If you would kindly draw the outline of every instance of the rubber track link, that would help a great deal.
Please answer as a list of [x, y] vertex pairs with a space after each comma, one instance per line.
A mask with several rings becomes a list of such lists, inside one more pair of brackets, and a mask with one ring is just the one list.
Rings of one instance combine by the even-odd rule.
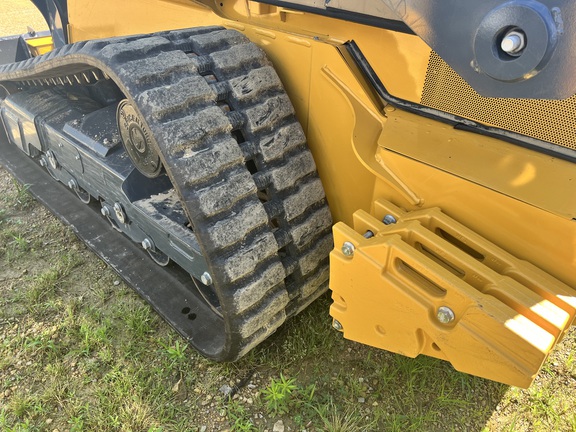
[[163, 164], [178, 194], [207, 261], [213, 281], [212, 287], [218, 296], [225, 342], [222, 346], [194, 346], [205, 356], [220, 361], [236, 360], [272, 333], [290, 316], [295, 315], [327, 289], [328, 255], [332, 247], [331, 218], [320, 181], [302, 130], [295, 117], [292, 106], [275, 71], [262, 50], [238, 32], [214, 27], [207, 27], [140, 36], [75, 43], [22, 63], [0, 67], [0, 83], [8, 81], [10, 86], [47, 85], [75, 81], [69, 78], [93, 73], [113, 80], [145, 121], [152, 132]]

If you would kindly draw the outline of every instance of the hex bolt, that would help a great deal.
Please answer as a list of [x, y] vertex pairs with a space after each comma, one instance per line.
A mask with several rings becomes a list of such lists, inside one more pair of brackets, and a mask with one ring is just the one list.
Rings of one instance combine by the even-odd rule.
[[103, 206], [101, 209], [101, 214], [106, 217], [110, 217], [111, 213], [109, 207], [107, 206]]
[[512, 30], [507, 33], [502, 40], [501, 45], [501, 50], [508, 54], [513, 55], [520, 53], [526, 46], [526, 38], [524, 32], [517, 30]]
[[386, 214], [382, 221], [385, 225], [389, 225], [397, 223], [397, 219], [392, 215], [390, 214]]
[[367, 239], [374, 237], [374, 235], [375, 235], [373, 231], [369, 230], [368, 230], [364, 233], [363, 237], [365, 237]]
[[51, 150], [48, 150], [46, 153], [49, 165], [55, 170], [58, 169], [59, 166], [55, 155]]
[[76, 190], [78, 188], [78, 184], [77, 183], [74, 179], [70, 179], [67, 184], [70, 189]]
[[122, 206], [120, 203], [116, 202], [114, 205], [114, 211], [117, 219], [122, 223], [126, 223], [126, 221], [127, 219]]
[[345, 241], [347, 242], [344, 242], [341, 249], [343, 254], [348, 257], [352, 257], [354, 255], [355, 247], [351, 242]]
[[141, 243], [142, 246], [144, 250], [153, 250], [154, 248], [154, 246], [152, 242], [149, 238], [145, 238]]
[[332, 327], [336, 330], [341, 332], [343, 331], [343, 327], [342, 325], [338, 320], [334, 319], [332, 325]]
[[46, 159], [42, 157], [43, 158], [40, 158], [39, 162], [40, 166], [45, 168], [47, 165]]
[[443, 324], [448, 324], [455, 320], [455, 315], [452, 309], [446, 306], [440, 306], [437, 311], [437, 318], [439, 322]]
[[201, 276], [201, 282], [205, 285], [211, 285], [213, 282], [211, 275], [207, 272], [204, 272]]

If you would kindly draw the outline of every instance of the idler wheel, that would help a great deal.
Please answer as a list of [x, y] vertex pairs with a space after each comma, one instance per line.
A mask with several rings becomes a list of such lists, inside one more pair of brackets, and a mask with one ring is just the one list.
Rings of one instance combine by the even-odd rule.
[[162, 171], [162, 164], [158, 153], [153, 142], [152, 134], [149, 130], [147, 125], [143, 122], [133, 106], [128, 100], [124, 100], [119, 103], [117, 114], [117, 120], [119, 133], [124, 146], [131, 160], [137, 169], [144, 175], [149, 178], [154, 178], [159, 176]]

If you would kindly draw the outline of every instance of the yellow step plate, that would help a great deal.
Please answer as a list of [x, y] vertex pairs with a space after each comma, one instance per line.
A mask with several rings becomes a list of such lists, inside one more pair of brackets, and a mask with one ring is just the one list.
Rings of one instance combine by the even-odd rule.
[[519, 387], [529, 387], [548, 354], [573, 323], [576, 313], [576, 291], [529, 263], [516, 258], [446, 215], [438, 208], [406, 212], [388, 202], [382, 200], [375, 203], [375, 217], [361, 210], [354, 213], [354, 229], [340, 222], [334, 226], [335, 248], [330, 257], [330, 283], [334, 301], [331, 311], [335, 327], [342, 330], [345, 338], [412, 357], [422, 354], [448, 360], [457, 370]]

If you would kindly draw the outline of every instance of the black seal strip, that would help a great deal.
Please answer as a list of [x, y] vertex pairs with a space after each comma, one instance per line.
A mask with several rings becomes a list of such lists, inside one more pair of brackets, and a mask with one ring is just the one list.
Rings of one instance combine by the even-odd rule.
[[322, 9], [317, 7], [307, 6], [286, 1], [272, 0], [255, 0], [256, 2], [283, 7], [324, 16], [376, 27], [403, 33], [410, 34], [415, 34], [403, 21], [387, 19], [354, 12], [340, 10], [338, 9]]

